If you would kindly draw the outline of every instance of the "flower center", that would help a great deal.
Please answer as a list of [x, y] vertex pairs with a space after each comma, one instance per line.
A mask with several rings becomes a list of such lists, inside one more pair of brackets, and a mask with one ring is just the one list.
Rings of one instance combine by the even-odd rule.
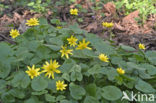
[[63, 88], [63, 85], [62, 84], [58, 84], [58, 88]]
[[82, 45], [82, 49], [85, 49], [87, 46], [88, 45], [84, 44]]
[[18, 34], [15, 32], [13, 32], [12, 35], [15, 36]]
[[50, 65], [49, 68], [50, 73], [51, 71], [55, 71], [56, 68], [55, 65]]
[[35, 76], [36, 72], [33, 70], [30, 72], [31, 76]]
[[35, 21], [31, 21], [31, 24], [35, 24]]
[[64, 48], [63, 52], [64, 54], [68, 54], [68, 50], [65, 50]]

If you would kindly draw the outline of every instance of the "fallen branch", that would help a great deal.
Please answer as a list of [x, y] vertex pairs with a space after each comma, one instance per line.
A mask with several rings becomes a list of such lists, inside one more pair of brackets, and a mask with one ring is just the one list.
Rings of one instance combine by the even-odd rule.
[[0, 33], [0, 37], [1, 37], [7, 41], [8, 42], [12, 44], [16, 44], [16, 42], [8, 38], [1, 34]]

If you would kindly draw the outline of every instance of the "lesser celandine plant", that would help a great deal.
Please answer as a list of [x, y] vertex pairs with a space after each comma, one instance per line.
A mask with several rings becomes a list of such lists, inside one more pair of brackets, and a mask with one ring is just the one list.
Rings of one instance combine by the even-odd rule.
[[14, 38], [18, 37], [20, 35], [19, 31], [15, 29], [11, 29], [10, 34], [11, 37]]
[[77, 17], [78, 13], [78, 9], [76, 8], [72, 9], [70, 9], [70, 14], [72, 15], [76, 15]]
[[[27, 23], [30, 27], [27, 31], [20, 35], [19, 36], [17, 31], [15, 32], [14, 37], [18, 36], [15, 40], [16, 44], [12, 45], [5, 42], [0, 42], [0, 95], [1, 97], [0, 102], [5, 103], [112, 103], [121, 103], [122, 93], [124, 91], [128, 93], [132, 91], [141, 93], [146, 94], [144, 93], [156, 94], [156, 87], [155, 83], [156, 77], [156, 51], [151, 51], [145, 50], [145, 46], [143, 44], [138, 46], [136, 49], [125, 45], [115, 46], [108, 42], [103, 40], [95, 35], [82, 30], [76, 24], [66, 28], [58, 29], [52, 26], [47, 23], [46, 19], [40, 18], [42, 19], [29, 19]], [[125, 102], [129, 102], [127, 99]], [[142, 52], [137, 52], [141, 50]]]
[[109, 39], [112, 40], [112, 37], [115, 35], [112, 33], [112, 29], [114, 25], [112, 22], [102, 22], [102, 25], [105, 30], [108, 30], [109, 35], [110, 35]]

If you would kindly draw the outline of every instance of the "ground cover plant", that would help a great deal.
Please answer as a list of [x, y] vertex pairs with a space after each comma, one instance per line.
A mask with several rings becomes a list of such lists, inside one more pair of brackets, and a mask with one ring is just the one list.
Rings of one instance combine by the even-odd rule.
[[139, 19], [143, 21], [141, 22], [145, 22], [147, 18], [147, 17], [149, 14], [153, 14], [156, 13], [155, 6], [153, 4], [155, 3], [154, 0], [122, 0], [117, 2], [116, 1], [117, 8], [124, 8], [124, 7], [127, 9], [124, 9], [125, 14], [128, 14], [132, 12], [132, 11], [139, 10], [140, 14], [141, 15]]
[[[49, 103], [54, 103], [58, 102], [63, 103], [108, 103], [112, 101], [116, 103], [121, 103], [122, 91], [124, 91], [128, 93], [132, 90], [136, 92], [138, 91], [142, 93], [156, 93], [155, 87], [156, 70], [155, 66], [156, 52], [154, 51], [146, 51], [144, 44], [139, 44], [137, 49], [127, 46], [123, 45], [117, 46], [113, 45], [111, 42], [105, 41], [91, 33], [87, 33], [86, 31], [79, 29], [77, 25], [73, 25], [66, 28], [57, 28], [52, 26], [47, 23], [46, 19], [41, 18], [39, 22], [37, 18], [32, 18], [25, 23], [30, 27], [25, 33], [21, 34], [16, 30], [12, 29], [9, 34], [14, 38], [16, 43], [15, 45], [11, 45], [7, 43], [3, 42], [0, 43], [0, 51], [1, 49], [0, 58], [0, 66], [1, 74], [0, 72], [1, 83], [0, 88], [1, 102], [4, 103]], [[128, 103], [128, 101], [123, 101], [123, 103]]]
[[[113, 21], [107, 20], [100, 20], [97, 28], [102, 28], [102, 33], [108, 32], [109, 37], [104, 39], [93, 33], [80, 28], [80, 27], [85, 21], [86, 17], [84, 17], [85, 14], [90, 16], [94, 20], [99, 20], [94, 15], [98, 13], [102, 8], [103, 3], [110, 2], [107, 0], [91, 0], [91, 3], [96, 2], [93, 7], [88, 5], [88, 9], [82, 7], [86, 4], [91, 6], [88, 2], [84, 1], [84, 5], [79, 4], [80, 0], [55, 0], [52, 2], [49, 0], [19, 0], [15, 2], [14, 7], [22, 5], [30, 9], [31, 13], [28, 12], [29, 17], [25, 20], [24, 19], [17, 30], [17, 25], [8, 25], [9, 28], [8, 33], [9, 38], [4, 41], [0, 42], [0, 103], [155, 103], [156, 99], [156, 50], [149, 50], [147, 45], [139, 41], [137, 43], [134, 47], [122, 44], [121, 42], [117, 46], [113, 38], [117, 35], [114, 33], [114, 29], [117, 24]], [[110, 0], [116, 3], [117, 7], [121, 5], [126, 4], [123, 11], [130, 13], [140, 8], [141, 3], [146, 4], [147, 0], [139, 1], [134, 0], [133, 4], [135, 4], [136, 8], [130, 8], [126, 5], [132, 5], [126, 0], [116, 1]], [[147, 8], [147, 13], [141, 12], [142, 15], [147, 18], [152, 12]], [[57, 7], [62, 7], [66, 11], [65, 13], [57, 12], [61, 9]], [[8, 8], [8, 5], [4, 4], [0, 5], [3, 9]], [[48, 17], [48, 15], [51, 9], [53, 18]], [[107, 18], [105, 13], [98, 15], [99, 16]], [[37, 16], [31, 17], [32, 13], [38, 14]], [[70, 5], [72, 7], [67, 9], [65, 7]], [[66, 17], [69, 17], [72, 21], [68, 21]], [[7, 38], [0, 34], [0, 37]], [[17, 17], [21, 16], [15, 13]], [[13, 18], [17, 20], [21, 18]], [[150, 3], [146, 5], [152, 5]], [[144, 21], [144, 18], [140, 19]], [[112, 8], [114, 7], [111, 3]], [[88, 12], [92, 11], [92, 13]]]

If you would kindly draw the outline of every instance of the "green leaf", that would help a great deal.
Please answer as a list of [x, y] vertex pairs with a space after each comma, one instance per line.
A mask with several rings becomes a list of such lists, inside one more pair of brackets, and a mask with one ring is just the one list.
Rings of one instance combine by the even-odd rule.
[[9, 45], [3, 42], [1, 43], [0, 44], [0, 61], [1, 61], [5, 60], [8, 56], [12, 56], [14, 53], [14, 52]]
[[145, 53], [146, 59], [147, 57], [149, 61], [154, 65], [156, 65], [156, 61], [155, 63], [156, 59], [156, 51], [148, 51]]
[[37, 56], [43, 59], [47, 59], [49, 57], [50, 49], [43, 45], [40, 45], [36, 50], [36, 55], [39, 55]]
[[61, 100], [60, 103], [73, 103], [67, 100]]
[[57, 96], [56, 100], [57, 102], [62, 100], [66, 98], [65, 97], [64, 95], [61, 95]]
[[32, 81], [32, 82], [31, 86], [33, 90], [37, 91], [41, 91], [48, 87], [48, 83], [47, 80], [46, 80], [41, 76], [37, 77], [35, 77]]
[[38, 41], [32, 40], [34, 41], [25, 41], [24, 45], [22, 45], [20, 46], [27, 47], [29, 51], [34, 51], [35, 52], [37, 48], [42, 44]]
[[43, 60], [39, 57], [37, 56], [36, 56], [32, 58], [30, 64], [30, 65], [37, 64]]
[[115, 86], [106, 86], [102, 88], [102, 92], [103, 90], [102, 95], [106, 100], [114, 101], [117, 100], [121, 98], [122, 94], [121, 90], [117, 87]]
[[94, 52], [90, 50], [85, 49], [83, 50], [79, 50], [73, 51], [73, 53], [72, 57], [79, 58], [94, 58], [95, 56]]
[[61, 48], [61, 46], [51, 45], [46, 44], [44, 45], [48, 47], [48, 48], [53, 50], [54, 51], [59, 51]]
[[81, 100], [83, 96], [84, 96], [86, 92], [85, 89], [80, 86], [73, 83], [70, 83], [69, 87], [70, 93], [70, 94], [73, 98], [77, 100]]
[[63, 45], [63, 41], [58, 37], [54, 37], [49, 39], [49, 44], [59, 46], [61, 47]]
[[2, 64], [0, 61], [0, 78], [4, 78], [8, 76], [11, 70], [11, 67], [9, 63], [8, 65]]
[[83, 49], [85, 50], [80, 50], [84, 53], [83, 54], [91, 58], [93, 58], [97, 57], [93, 50]]
[[74, 2], [73, 3], [77, 1], [75, 0], [70, 0], [70, 2]]
[[121, 48], [126, 51], [131, 51], [129, 52], [134, 51], [136, 50], [136, 49], [132, 47], [124, 45], [120, 45]]
[[106, 68], [102, 68], [105, 69], [106, 69], [106, 74], [108, 78], [108, 80], [113, 81], [114, 80], [117, 75], [118, 77], [118, 72], [117, 74], [116, 69], [112, 68], [107, 68], [109, 69]]
[[71, 74], [71, 81], [75, 81], [76, 80], [81, 81], [83, 78], [82, 74], [79, 72], [75, 72], [74, 70]]
[[52, 19], [49, 21], [53, 24], [55, 24], [59, 25], [60, 24], [60, 20], [58, 19]]
[[3, 103], [14, 103], [15, 102], [15, 98], [9, 93], [7, 92], [1, 95], [1, 99]]
[[50, 94], [45, 94], [45, 98], [47, 102], [57, 102], [55, 100], [55, 96], [51, 96]]
[[15, 52], [16, 57], [21, 61], [22, 61], [28, 57], [33, 55], [29, 52], [28, 48], [19, 46], [17, 50]]
[[30, 79], [27, 74], [22, 71], [20, 71], [16, 73], [12, 81], [11, 82], [11, 83], [13, 87], [17, 87], [21, 86], [23, 88], [27, 88], [27, 87], [30, 83]]
[[22, 79], [21, 84], [22, 89], [23, 88], [27, 88], [31, 81], [29, 77], [27, 77], [29, 76], [25, 74]]
[[32, 96], [32, 97], [24, 101], [24, 103], [40, 103], [39, 99], [35, 96]]
[[87, 31], [85, 31], [79, 28], [78, 24], [76, 22], [74, 25], [70, 25], [69, 28], [71, 30], [76, 34], [83, 34]]
[[96, 84], [92, 83], [93, 84], [88, 84], [85, 89], [86, 89], [87, 94], [89, 94], [91, 96], [95, 97], [96, 95]]
[[127, 62], [127, 66], [132, 69], [142, 70], [146, 70], [147, 69], [143, 68], [136, 64], [132, 62]]
[[62, 73], [66, 73], [64, 72], [69, 73], [75, 64], [76, 64], [74, 60], [70, 59], [66, 59], [62, 66], [61, 65], [60, 70]]
[[48, 93], [48, 91], [47, 90], [44, 90], [40, 91], [30, 93], [33, 95], [42, 95]]
[[100, 53], [105, 53], [106, 55], [115, 54], [116, 52], [113, 46], [112, 47], [109, 43], [105, 42], [100, 38], [93, 34], [87, 34], [86, 37], [87, 40], [90, 41], [92, 46]]
[[55, 92], [56, 90], [56, 81], [52, 79], [53, 80], [49, 79], [51, 80], [48, 80], [48, 89], [49, 89]]
[[91, 68], [88, 70], [88, 73], [91, 75], [97, 74], [101, 73], [101, 69], [102, 69], [100, 65], [98, 64], [95, 65]]
[[148, 83], [140, 79], [139, 79], [136, 85], [135, 86], [136, 89], [145, 93], [154, 93], [156, 90]]
[[23, 90], [17, 89], [12, 89], [8, 92], [15, 97], [20, 98], [18, 99], [23, 99], [25, 96], [25, 94]]
[[13, 87], [18, 87], [19, 86], [21, 81], [22, 81], [24, 73], [23, 71], [20, 71], [16, 73], [12, 81], [11, 82], [11, 83]]
[[68, 81], [69, 83], [70, 81], [70, 77], [68, 73], [63, 73], [62, 78]]
[[0, 80], [0, 85], [1, 83], [0, 88], [0, 90], [6, 87], [7, 83], [5, 80]]
[[156, 67], [152, 65], [146, 63], [144, 64], [140, 64], [141, 67], [146, 68], [148, 74], [151, 75], [156, 75]]
[[71, 71], [80, 72], [81, 72], [81, 66], [79, 65], [74, 65], [72, 69], [71, 70]]
[[113, 56], [111, 59], [111, 62], [114, 64], [120, 64], [121, 61], [123, 61], [122, 57]]
[[148, 73], [147, 75], [146, 71], [141, 71], [140, 69], [138, 72], [139, 76], [143, 79], [152, 79], [152, 78]]
[[12, 48], [6, 43], [2, 42], [1, 44], [0, 42], [0, 78], [4, 78], [8, 76], [10, 72], [11, 68], [11, 63], [15, 62], [15, 58], [13, 56], [14, 52]]
[[64, 99], [66, 100], [61, 100], [60, 103], [73, 103], [71, 101]]
[[95, 98], [91, 96], [86, 96], [86, 97], [83, 103], [99, 103], [99, 101]]
[[135, 85], [135, 81], [127, 81], [129, 82], [124, 82], [124, 84], [127, 88], [132, 89], [133, 89], [134, 85]]
[[140, 52], [139, 54], [135, 53], [137, 54], [133, 53], [134, 57], [132, 58], [128, 58], [130, 59], [128, 60], [132, 59], [130, 60], [133, 61], [144, 62], [145, 61], [144, 56], [143, 57]]
[[34, 2], [31, 2], [26, 5], [30, 6], [33, 6], [34, 4]]
[[40, 25], [48, 25], [48, 22], [46, 18], [40, 18], [39, 21]]
[[69, 28], [61, 28], [63, 29], [58, 29], [58, 32], [61, 34], [63, 35], [60, 35], [60, 38], [67, 38], [68, 36], [71, 32]]
[[84, 78], [83, 77], [81, 73], [81, 66], [79, 65], [74, 65], [71, 70], [71, 81], [75, 81], [76, 80], [80, 81]]

